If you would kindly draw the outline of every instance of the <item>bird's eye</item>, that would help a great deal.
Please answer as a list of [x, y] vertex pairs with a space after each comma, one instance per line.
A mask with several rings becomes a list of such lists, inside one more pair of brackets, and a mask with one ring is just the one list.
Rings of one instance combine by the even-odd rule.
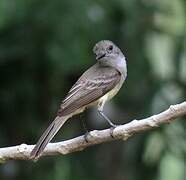
[[113, 46], [111, 44], [108, 48], [109, 51], [112, 51], [113, 50]]

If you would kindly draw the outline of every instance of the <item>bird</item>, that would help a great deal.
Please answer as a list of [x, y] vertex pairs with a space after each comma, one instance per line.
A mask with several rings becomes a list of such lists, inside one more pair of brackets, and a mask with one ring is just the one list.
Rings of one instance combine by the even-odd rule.
[[43, 151], [47, 145], [52, 139], [63, 125], [69, 119], [73, 116], [83, 112], [86, 109], [92, 106], [96, 106], [99, 114], [109, 123], [111, 127], [115, 128], [116, 126], [105, 114], [103, 110], [105, 103], [116, 95], [122, 86], [127, 76], [127, 65], [125, 56], [122, 52], [112, 41], [108, 40], [102, 40], [97, 42], [93, 48], [93, 52], [96, 56], [96, 63], [83, 73], [69, 91], [62, 102], [58, 111], [56, 117], [53, 121], [44, 132], [32, 150], [30, 155], [31, 159], [38, 159], [42, 155]]

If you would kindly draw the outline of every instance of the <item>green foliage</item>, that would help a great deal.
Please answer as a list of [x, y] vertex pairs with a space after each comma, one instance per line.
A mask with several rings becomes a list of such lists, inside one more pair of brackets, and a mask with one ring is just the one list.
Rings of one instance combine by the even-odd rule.
[[[149, 116], [165, 109], [171, 104], [184, 101], [186, 97], [186, 30], [185, 16], [186, 2], [182, 0], [171, 1], [167, 0], [155, 1], [139, 0], [120, 0], [102, 1], [80, 0], [76, 1], [52, 0], [16, 0], [12, 1], [0, 0], [0, 113], [1, 117], [0, 136], [1, 147], [23, 143], [34, 144], [43, 131], [54, 117], [60, 102], [68, 90], [82, 72], [96, 62], [92, 52], [92, 48], [96, 42], [102, 39], [109, 39], [115, 42], [122, 50], [126, 56], [128, 67], [128, 78], [121, 91], [105, 109], [106, 113], [110, 114], [115, 122], [119, 124]], [[138, 180], [142, 179], [163, 180], [185, 180], [185, 164], [186, 156], [185, 135], [186, 122], [180, 120], [167, 126], [162, 127], [151, 132], [138, 135], [126, 142], [114, 142], [93, 147], [86, 150], [65, 156], [60, 156], [44, 158], [36, 163], [30, 162], [11, 162], [0, 166], [0, 179], [20, 179], [52, 179], [56, 180], [63, 179], [68, 180], [83, 179], [119, 179]], [[55, 139], [60, 140], [70, 138], [84, 133], [79, 119], [86, 119], [89, 129], [101, 129], [107, 127], [107, 124], [102, 124], [102, 119], [93, 113], [88, 112], [68, 122], [63, 128]]]

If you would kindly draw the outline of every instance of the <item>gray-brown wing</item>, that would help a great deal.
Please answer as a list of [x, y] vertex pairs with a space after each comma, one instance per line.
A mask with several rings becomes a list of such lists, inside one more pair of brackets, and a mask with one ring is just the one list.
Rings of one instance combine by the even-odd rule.
[[116, 84], [120, 81], [121, 77], [120, 73], [116, 70], [112, 68], [109, 68], [105, 69], [100, 69], [100, 71], [96, 71], [96, 73], [90, 74], [94, 71], [90, 71], [89, 74], [88, 79], [87, 76], [82, 76], [75, 84], [70, 90], [69, 92], [63, 101], [58, 112], [58, 116], [63, 116], [67, 115], [84, 106], [97, 100], [115, 87]]

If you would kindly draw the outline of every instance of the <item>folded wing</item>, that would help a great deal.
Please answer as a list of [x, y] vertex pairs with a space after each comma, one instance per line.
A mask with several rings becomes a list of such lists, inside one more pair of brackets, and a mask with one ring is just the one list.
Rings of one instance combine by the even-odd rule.
[[104, 67], [97, 70], [93, 69], [95, 68], [89, 69], [89, 72], [84, 72], [89, 75], [83, 76], [83, 74], [71, 89], [63, 101], [58, 112], [58, 116], [64, 116], [69, 114], [79, 109], [84, 106], [97, 100], [115, 87], [119, 82], [121, 78], [121, 75], [116, 69], [108, 67]]

